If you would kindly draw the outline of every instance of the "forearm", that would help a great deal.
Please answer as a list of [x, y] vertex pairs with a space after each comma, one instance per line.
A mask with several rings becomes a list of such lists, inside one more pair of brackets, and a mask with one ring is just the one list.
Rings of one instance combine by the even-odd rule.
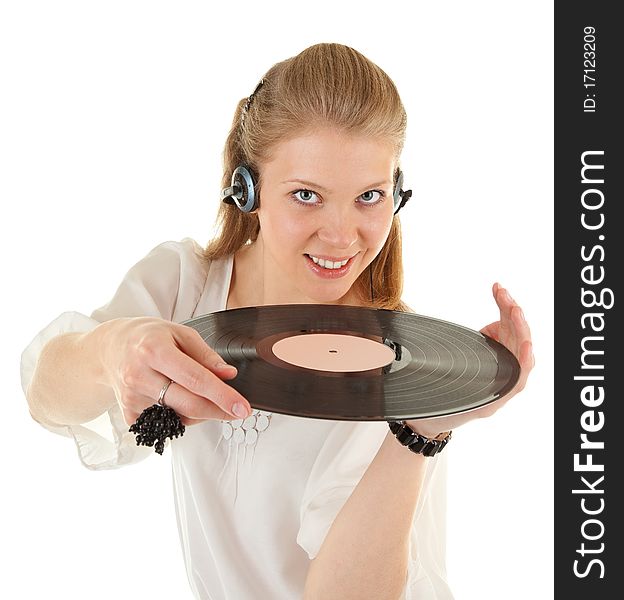
[[116, 402], [112, 388], [104, 384], [104, 375], [99, 358], [106, 327], [102, 325], [87, 333], [66, 333], [51, 339], [42, 349], [33, 376], [26, 394], [31, 414], [35, 420], [60, 424], [79, 424], [92, 420], [104, 412]]
[[305, 600], [323, 599], [396, 600], [401, 596], [406, 580], [410, 531], [425, 472], [426, 458], [411, 452], [402, 446], [389, 431], [377, 454], [333, 523], [316, 558], [312, 561], [307, 577], [304, 595]]

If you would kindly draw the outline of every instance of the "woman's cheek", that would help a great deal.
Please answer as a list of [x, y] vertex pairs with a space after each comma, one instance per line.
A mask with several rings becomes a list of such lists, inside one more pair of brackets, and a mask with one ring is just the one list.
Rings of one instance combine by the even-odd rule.
[[369, 246], [374, 248], [378, 251], [380, 251], [384, 244], [389, 234], [391, 228], [392, 222], [388, 223], [384, 221], [372, 221], [368, 223], [365, 231], [365, 235]]

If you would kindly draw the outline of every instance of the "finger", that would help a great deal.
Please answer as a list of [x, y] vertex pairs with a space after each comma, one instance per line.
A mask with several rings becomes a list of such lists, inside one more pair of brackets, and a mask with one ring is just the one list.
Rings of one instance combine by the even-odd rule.
[[199, 396], [173, 381], [167, 389], [163, 403], [174, 410], [179, 416], [191, 419], [216, 420], [238, 418], [237, 416], [232, 416], [218, 405], [204, 397]]
[[512, 310], [512, 324], [513, 322], [516, 337], [517, 355], [519, 356], [522, 344], [526, 341], [531, 341], [531, 332], [528, 324], [524, 316], [524, 314], [520, 306], [516, 305]]
[[[208, 400], [236, 418], [245, 418], [251, 414], [251, 407], [246, 399], [236, 390], [222, 381], [215, 373], [198, 362], [185, 353], [186, 347], [179, 348], [175, 347], [164, 347], [152, 357], [150, 366], [172, 380], [192, 394]], [[218, 362], [222, 362], [221, 357], [211, 349], [208, 350], [212, 353], [214, 368], [218, 370], [216, 366]], [[197, 340], [193, 351], [197, 352]], [[186, 415], [201, 418], [201, 415], [191, 415]]]
[[495, 283], [492, 290], [494, 298], [499, 310], [500, 316], [500, 320], [488, 326], [491, 330], [495, 330], [495, 334], [492, 337], [513, 351], [511, 347], [514, 334], [513, 325], [510, 321], [511, 298], [504, 288], [499, 283]]
[[197, 362], [182, 351], [175, 347], [166, 347], [152, 359], [151, 365], [154, 370], [158, 371], [191, 394], [216, 404], [224, 411], [238, 418], [244, 418], [251, 413], [251, 408], [247, 400], [236, 390], [222, 381], [217, 375]]
[[506, 288], [497, 283], [496, 285], [495, 283], [496, 289], [494, 292], [494, 297], [502, 316], [510, 317], [511, 310], [516, 304]]
[[513, 394], [514, 394], [524, 389], [530, 373], [535, 363], [532, 346], [532, 344], [529, 340], [525, 340], [521, 346], [518, 357], [518, 361], [520, 365], [521, 369], [519, 378], [513, 390]]
[[[158, 402], [163, 389], [169, 380], [165, 375], [150, 368], [144, 367], [140, 370], [134, 370], [124, 374], [122, 393], [125, 410], [139, 414], [146, 408]], [[192, 394], [183, 394], [175, 389], [175, 383], [171, 382], [165, 390], [162, 401], [168, 405], [175, 404], [174, 410], [181, 416], [193, 417], [197, 409], [187, 407], [193, 402], [202, 405], [206, 404], [206, 399]], [[222, 410], [217, 407], [215, 414], [223, 414]], [[206, 418], [215, 418], [211, 415], [206, 414]]]
[[[228, 380], [234, 378], [238, 374], [238, 370], [235, 365], [227, 364], [219, 353], [212, 349], [201, 336], [198, 331], [187, 325], [179, 325], [176, 332], [180, 338], [185, 344], [184, 349], [185, 353], [194, 358], [197, 362], [216, 374], [222, 379]], [[251, 407], [244, 397], [240, 396], [243, 400], [244, 408], [251, 412]], [[234, 418], [238, 419], [243, 415], [235, 413]]]
[[496, 321], [484, 327], [479, 332], [483, 334], [495, 340], [495, 341], [499, 341], [498, 333], [499, 325], [499, 321]]
[[183, 325], [178, 325], [174, 330], [174, 336], [187, 354], [193, 358], [200, 364], [218, 374], [220, 377], [230, 379], [236, 376], [237, 368], [233, 365], [227, 364], [222, 357], [205, 342], [197, 330], [189, 326]]
[[519, 351], [520, 345], [525, 338], [530, 338], [530, 332], [522, 311], [520, 307], [511, 296], [506, 288], [499, 285], [496, 291], [496, 298], [499, 308], [501, 317], [499, 339], [503, 343], [517, 356]]
[[[191, 424], [207, 420], [230, 420], [240, 418], [229, 414], [213, 403], [188, 391], [184, 388], [172, 382], [168, 387], [162, 401], [163, 405], [174, 410], [184, 424]], [[131, 403], [125, 406], [124, 415], [134, 423], [142, 411], [158, 402], [159, 392], [153, 396], [133, 396]]]
[[223, 417], [218, 418], [206, 419], [200, 418], [200, 419], [189, 417], [184, 416], [180, 417], [183, 424], [190, 426], [198, 424], [203, 423], [210, 420], [214, 420], [231, 421], [240, 420], [240, 418], [236, 416], [230, 415], [226, 413], [223, 413]]
[[524, 367], [530, 371], [535, 365], [535, 355], [533, 352], [533, 343], [529, 341], [524, 343], [523, 351], [520, 354], [520, 364]]
[[206, 422], [208, 420], [202, 419], [194, 419], [186, 417], [180, 417], [182, 424], [188, 427]]
[[535, 364], [535, 357], [533, 351], [533, 343], [529, 340], [525, 340], [522, 345], [520, 350], [518, 359], [522, 369], [524, 369], [528, 372], [534, 368]]

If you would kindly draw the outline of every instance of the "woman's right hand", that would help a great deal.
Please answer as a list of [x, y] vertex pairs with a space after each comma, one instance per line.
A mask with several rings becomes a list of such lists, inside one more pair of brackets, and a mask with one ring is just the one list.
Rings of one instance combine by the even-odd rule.
[[101, 347], [102, 383], [113, 389], [127, 425], [133, 425], [143, 410], [157, 402], [161, 390], [168, 380], [173, 380], [166, 392], [165, 404], [175, 410], [184, 425], [194, 425], [210, 419], [216, 420], [246, 418], [252, 411], [247, 400], [237, 391], [222, 381], [236, 377], [236, 367], [226, 364], [220, 355], [209, 346], [193, 328], [161, 319], [148, 317], [117, 318], [103, 323], [97, 329], [103, 343]]

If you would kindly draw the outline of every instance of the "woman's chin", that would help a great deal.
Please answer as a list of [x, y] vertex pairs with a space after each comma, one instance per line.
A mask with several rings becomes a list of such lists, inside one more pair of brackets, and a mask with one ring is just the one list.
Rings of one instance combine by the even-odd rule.
[[309, 296], [311, 303], [326, 304], [348, 304], [348, 298], [352, 295], [349, 293], [350, 289], [345, 289], [342, 285], [339, 289], [320, 289], [310, 290]]

